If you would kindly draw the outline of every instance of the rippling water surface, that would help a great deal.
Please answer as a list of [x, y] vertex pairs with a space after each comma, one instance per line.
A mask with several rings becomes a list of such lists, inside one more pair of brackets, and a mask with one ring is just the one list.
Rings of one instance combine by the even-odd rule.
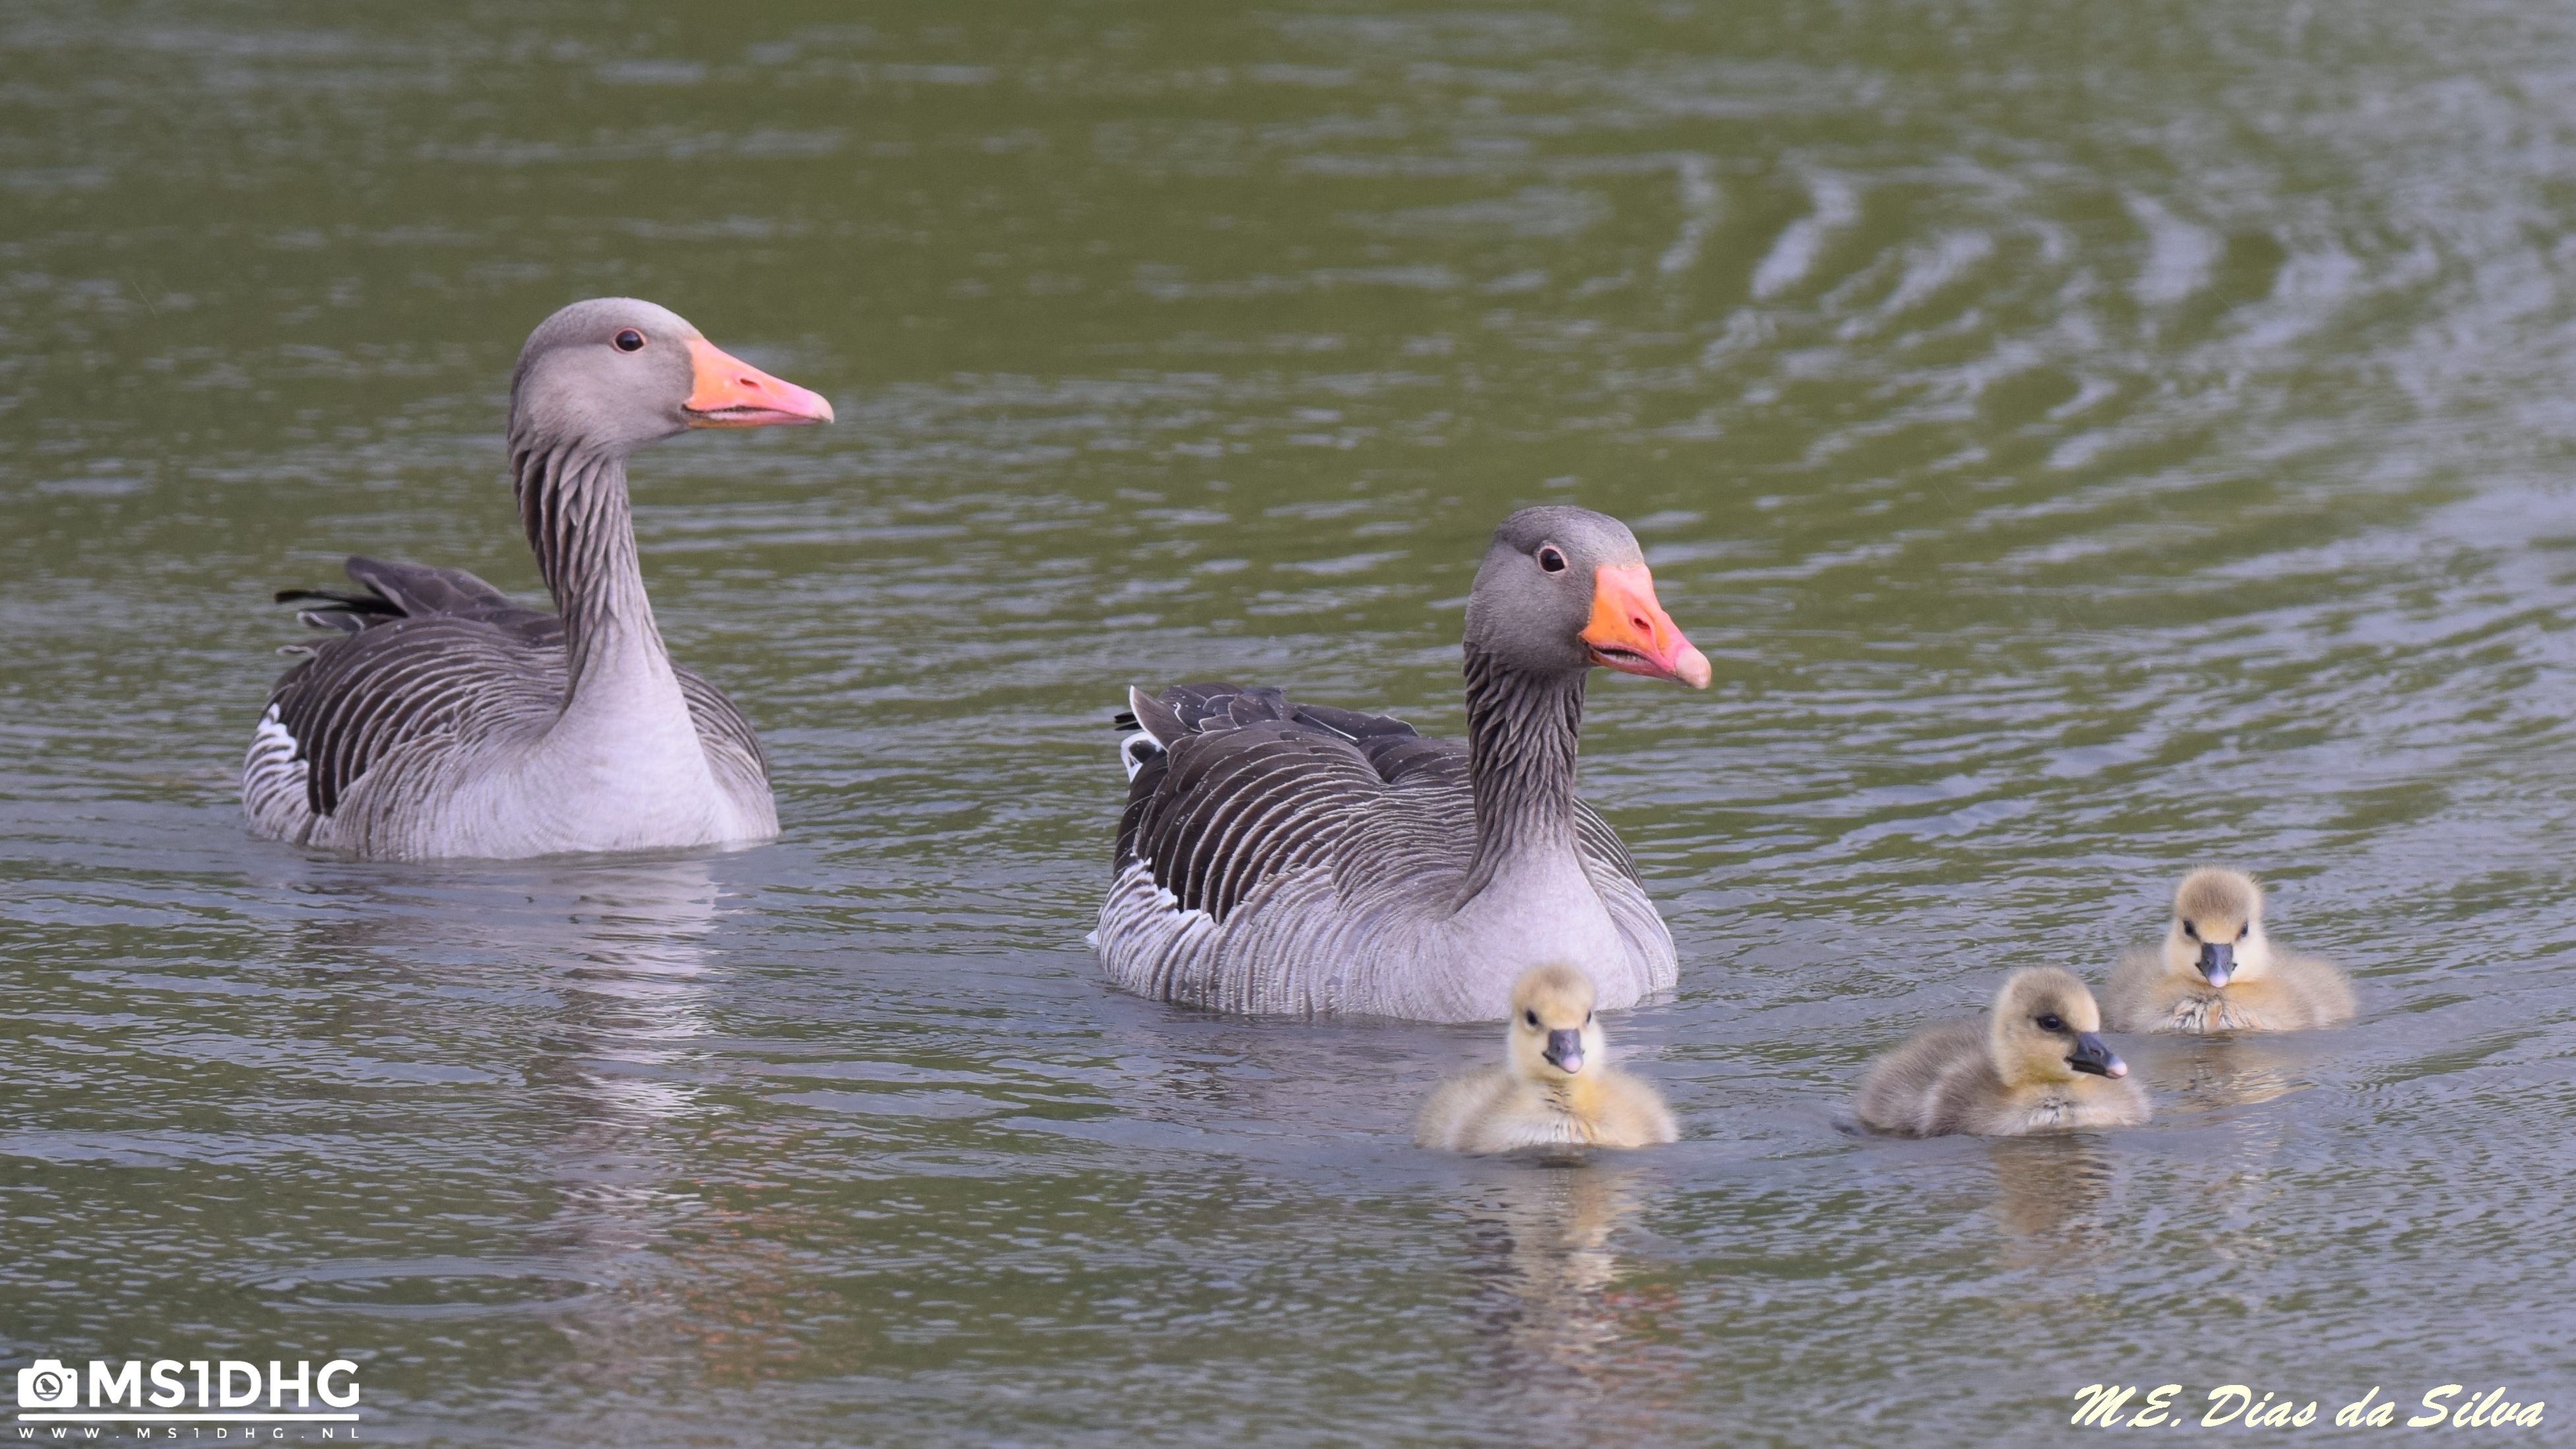
[[[2081, 1385], [2239, 1382], [2306, 1401], [2506, 1383], [2572, 1417], [2576, 699], [2576, 19], [2548, 4], [1673, 4], [1441, 10], [1133, 5], [651, 7], [17, 3], [0, 29], [0, 1353], [361, 1360], [371, 1438], [414, 1443], [2054, 1442]], [[1682, 947], [1681, 991], [1611, 1025], [1687, 1123], [1682, 1145], [1571, 1168], [1426, 1156], [1405, 1141], [1419, 1095], [1490, 1050], [1490, 1028], [1256, 1024], [1170, 1011], [1104, 989], [1084, 945], [1122, 792], [1106, 718], [1126, 684], [1238, 675], [1456, 731], [1459, 609], [1486, 531], [1513, 505], [1562, 499], [1631, 520], [1673, 614], [1718, 663], [1710, 694], [1604, 679], [1586, 735], [1585, 788], [1627, 835]], [[784, 838], [712, 857], [411, 868], [318, 859], [246, 836], [230, 782], [292, 623], [265, 600], [363, 550], [456, 564], [533, 595], [499, 463], [508, 364], [535, 319], [596, 293], [646, 294], [841, 408], [834, 429], [690, 438], [638, 459], [639, 528], [665, 634], [761, 723], [778, 767]], [[2030, 963], [2088, 969], [2154, 933], [2177, 872], [2215, 859], [2268, 876], [2276, 935], [2354, 967], [2364, 1015], [2350, 1030], [2240, 1043], [2120, 1042], [2157, 1096], [2153, 1127], [2068, 1141], [1868, 1143], [1833, 1125], [1863, 1059]]]

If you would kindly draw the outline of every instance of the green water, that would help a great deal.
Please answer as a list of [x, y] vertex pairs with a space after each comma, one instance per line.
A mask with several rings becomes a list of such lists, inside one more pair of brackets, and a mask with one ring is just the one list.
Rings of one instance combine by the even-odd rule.
[[[2571, 1274], [2576, 618], [2576, 19], [2543, 4], [1673, 4], [1390, 10], [1149, 6], [18, 4], [0, 14], [0, 1371], [40, 1357], [357, 1361], [370, 1442], [700, 1444], [2056, 1443], [2085, 1384], [2236, 1384], [2333, 1408], [2456, 1382], [2576, 1406]], [[1426, 1156], [1406, 1141], [1412, 1104], [1491, 1048], [1488, 1028], [1244, 1024], [1109, 992], [1084, 947], [1123, 793], [1107, 720], [1128, 685], [1238, 676], [1455, 733], [1461, 598], [1494, 521], [1535, 501], [1582, 501], [1636, 526], [1669, 611], [1718, 666], [1709, 695], [1608, 678], [1594, 687], [1583, 781], [1630, 842], [1682, 948], [1679, 994], [1610, 1022], [1614, 1046], [1672, 1099], [1687, 1140], [1577, 1169]], [[318, 859], [246, 836], [231, 780], [294, 624], [266, 600], [362, 551], [441, 562], [535, 592], [499, 465], [509, 363], [530, 326], [566, 300], [641, 294], [840, 409], [832, 429], [688, 438], [636, 461], [644, 566], [672, 648], [741, 701], [773, 752], [785, 836], [757, 850], [665, 860], [410, 868]], [[2067, 1141], [1871, 1143], [1834, 1127], [1863, 1060], [2030, 963], [2104, 972], [2187, 866], [2215, 859], [2266, 875], [2276, 937], [2351, 965], [2364, 1007], [2352, 1029], [2262, 1042], [2117, 1042], [2157, 1098], [2152, 1127]]]

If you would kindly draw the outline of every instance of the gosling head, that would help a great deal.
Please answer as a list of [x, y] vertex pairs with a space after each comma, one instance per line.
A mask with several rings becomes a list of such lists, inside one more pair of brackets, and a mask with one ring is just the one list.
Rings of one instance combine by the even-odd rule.
[[2166, 967], [2175, 975], [2196, 978], [2213, 989], [2226, 987], [2232, 980], [2256, 978], [2269, 968], [2271, 955], [2262, 922], [2263, 894], [2256, 881], [2244, 873], [2204, 867], [2184, 877], [2175, 894], [2174, 917], [2163, 950]]
[[1560, 1086], [1603, 1058], [1604, 1037], [1594, 1018], [1595, 987], [1589, 976], [1572, 966], [1558, 964], [1532, 968], [1520, 977], [1513, 990], [1508, 1052], [1512, 1074], [1524, 1080]]
[[1998, 1070], [2009, 1086], [2074, 1081], [2080, 1074], [2116, 1078], [2126, 1076], [2127, 1068], [2099, 1037], [2100, 1016], [2090, 989], [2074, 973], [2056, 967], [2021, 970], [2008, 978], [1996, 997], [1990, 1029], [1991, 1051]]

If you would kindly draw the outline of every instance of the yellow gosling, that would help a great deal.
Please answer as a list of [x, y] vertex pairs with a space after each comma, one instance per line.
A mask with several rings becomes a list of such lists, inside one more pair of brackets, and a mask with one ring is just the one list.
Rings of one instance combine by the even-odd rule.
[[2017, 971], [2001, 987], [1988, 1022], [1959, 1021], [1930, 1026], [1874, 1063], [1862, 1082], [1855, 1111], [1861, 1125], [1874, 1132], [1926, 1137], [1959, 1133], [2004, 1136], [2138, 1124], [2149, 1119], [2148, 1099], [2097, 1034], [2101, 1019], [2091, 992], [2079, 977], [2061, 968]]
[[1425, 1147], [1467, 1153], [1493, 1153], [1538, 1146], [1638, 1147], [1677, 1141], [1676, 1121], [1651, 1085], [1606, 1065], [1604, 1036], [1594, 1017], [1594, 986], [1588, 975], [1570, 966], [1550, 964], [1526, 971], [1514, 985], [1505, 1064], [1444, 1085], [1424, 1104], [1417, 1121], [1416, 1142]]
[[2274, 949], [2262, 922], [2264, 899], [2259, 883], [2242, 872], [2202, 868], [2186, 876], [2176, 890], [2172, 924], [2161, 946], [2134, 949], [2121, 956], [2105, 992], [2105, 1016], [2112, 1030], [2134, 1032], [2291, 1031], [2348, 1021], [2355, 1013], [2354, 994], [2343, 972], [2325, 958]]

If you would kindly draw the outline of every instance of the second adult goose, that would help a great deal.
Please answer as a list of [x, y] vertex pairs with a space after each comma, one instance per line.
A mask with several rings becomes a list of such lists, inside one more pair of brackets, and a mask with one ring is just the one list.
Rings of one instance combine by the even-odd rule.
[[633, 298], [579, 302], [547, 318], [525, 343], [513, 380], [508, 452], [521, 519], [559, 613], [530, 610], [463, 570], [350, 558], [346, 572], [368, 592], [286, 591], [279, 600], [317, 600], [305, 621], [338, 632], [277, 681], [242, 768], [242, 800], [259, 834], [376, 859], [493, 858], [696, 846], [767, 838], [778, 830], [762, 749], [747, 722], [720, 690], [669, 660], [642, 585], [624, 471], [634, 449], [694, 428], [830, 422], [828, 402], [725, 355], [673, 312]]
[[1612, 517], [1560, 505], [1517, 511], [1498, 527], [1467, 601], [1464, 643], [1468, 742], [1424, 738], [1401, 720], [1290, 701], [1280, 690], [1213, 683], [1129, 696], [1137, 731], [1124, 745], [1130, 796], [1117, 841], [1116, 875], [1093, 939], [1112, 979], [1132, 991], [1173, 1002], [1246, 1013], [1379, 1015], [1446, 1021], [1493, 1019], [1507, 1011], [1514, 981], [1529, 967], [1558, 962], [1591, 978], [1603, 1009], [1623, 1008], [1677, 981], [1676, 950], [1615, 831], [1575, 795], [1577, 743], [1587, 676], [1594, 664], [1705, 689], [1711, 666], [1664, 613], [1633, 535]]

